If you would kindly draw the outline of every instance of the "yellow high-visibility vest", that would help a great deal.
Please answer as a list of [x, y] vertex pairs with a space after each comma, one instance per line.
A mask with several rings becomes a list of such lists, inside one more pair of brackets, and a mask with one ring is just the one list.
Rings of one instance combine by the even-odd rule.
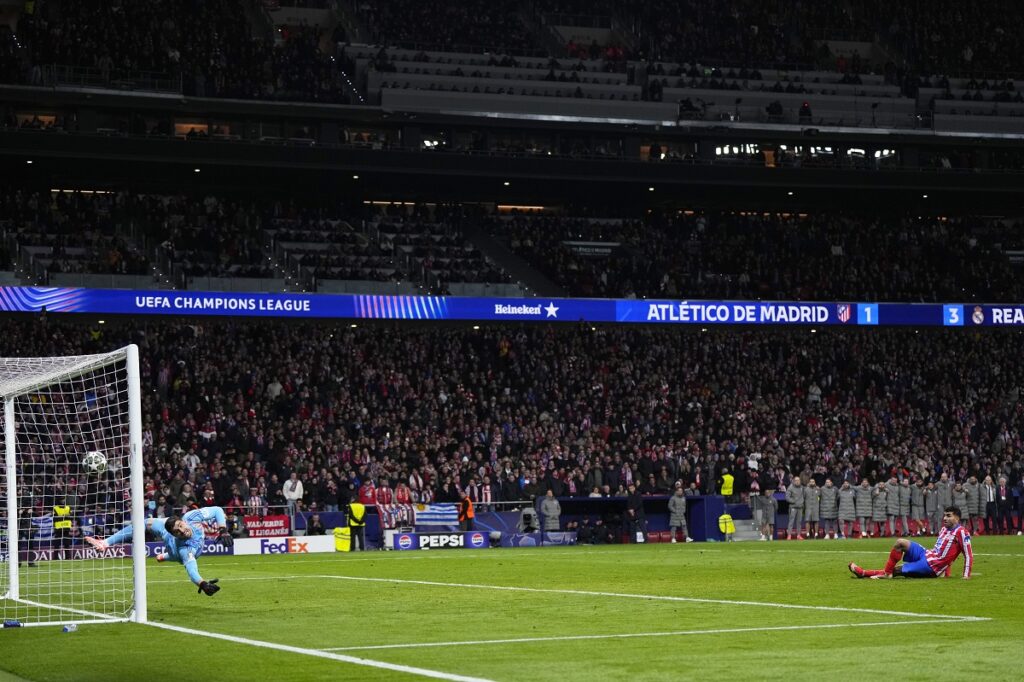
[[721, 495], [726, 496], [731, 496], [733, 492], [734, 477], [730, 474], [724, 474], [722, 478]]
[[68, 506], [54, 505], [53, 509], [54, 513], [54, 529], [66, 529], [70, 530], [72, 527], [72, 522], [70, 518], [71, 508]]
[[350, 509], [349, 520], [349, 525], [353, 527], [365, 526], [365, 506], [361, 503], [357, 502], [353, 502], [349, 505]]

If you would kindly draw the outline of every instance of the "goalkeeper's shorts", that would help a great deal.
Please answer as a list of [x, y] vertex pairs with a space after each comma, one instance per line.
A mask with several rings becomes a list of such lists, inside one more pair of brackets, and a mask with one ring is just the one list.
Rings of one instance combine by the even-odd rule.
[[189, 546], [179, 547], [176, 545], [165, 545], [168, 560], [172, 560], [184, 564], [191, 558], [196, 559], [201, 554]]

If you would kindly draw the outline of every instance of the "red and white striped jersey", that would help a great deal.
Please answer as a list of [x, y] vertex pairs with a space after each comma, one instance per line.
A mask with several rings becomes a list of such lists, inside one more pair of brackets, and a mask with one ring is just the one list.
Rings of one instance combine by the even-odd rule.
[[937, 538], [934, 548], [926, 551], [926, 559], [929, 565], [934, 571], [937, 576], [943, 573], [956, 559], [963, 552], [965, 561], [963, 577], [969, 579], [973, 565], [973, 554], [970, 535], [963, 526], [957, 525], [952, 529], [942, 528]]

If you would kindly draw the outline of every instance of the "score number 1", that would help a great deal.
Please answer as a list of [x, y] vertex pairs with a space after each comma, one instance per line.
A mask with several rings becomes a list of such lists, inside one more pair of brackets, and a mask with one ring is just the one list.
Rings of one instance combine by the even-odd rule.
[[878, 304], [857, 303], [857, 321], [858, 325], [878, 325]]

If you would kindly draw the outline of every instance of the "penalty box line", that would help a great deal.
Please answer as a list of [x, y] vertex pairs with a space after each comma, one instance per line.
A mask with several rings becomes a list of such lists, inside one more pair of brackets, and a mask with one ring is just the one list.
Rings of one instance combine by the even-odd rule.
[[934, 614], [848, 607], [807, 605], [743, 600], [733, 600], [645, 594], [546, 588], [460, 583], [404, 579], [332, 575], [308, 576], [323, 579], [402, 584], [533, 593], [604, 597], [630, 599], [759, 607], [835, 612], [860, 613], [922, 619], [934, 619], [946, 622], [974, 622], [991, 620], [985, 617]]
[[921, 620], [892, 621], [861, 623], [778, 626], [654, 632], [556, 636], [439, 642], [425, 642], [360, 646], [332, 647], [323, 650], [332, 652], [339, 651], [374, 650], [490, 645], [520, 643], [563, 641], [598, 640], [644, 638], [766, 632], [892, 626], [934, 624], [945, 624], [951, 622], [946, 619], [927, 619]]
[[391, 663], [314, 649], [294, 646], [236, 636], [150, 621], [147, 625], [158, 628], [186, 634], [204, 637], [261, 648], [326, 659], [356, 665], [375, 668], [453, 682], [494, 682], [485, 678], [465, 676], [428, 669]]

